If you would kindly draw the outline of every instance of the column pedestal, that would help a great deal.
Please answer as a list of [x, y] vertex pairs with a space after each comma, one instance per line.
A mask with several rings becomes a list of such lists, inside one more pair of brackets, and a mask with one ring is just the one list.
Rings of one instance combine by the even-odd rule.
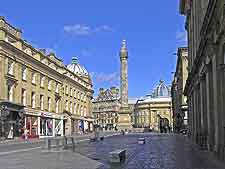
[[124, 130], [130, 130], [132, 128], [131, 121], [131, 112], [129, 108], [127, 107], [122, 107], [120, 110], [118, 118], [118, 129], [119, 131]]

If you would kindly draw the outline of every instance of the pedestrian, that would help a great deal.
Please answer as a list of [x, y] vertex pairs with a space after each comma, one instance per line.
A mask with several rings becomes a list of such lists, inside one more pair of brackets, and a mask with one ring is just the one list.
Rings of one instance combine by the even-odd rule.
[[29, 132], [27, 128], [24, 129], [24, 134], [25, 142], [28, 143], [29, 142], [28, 137]]

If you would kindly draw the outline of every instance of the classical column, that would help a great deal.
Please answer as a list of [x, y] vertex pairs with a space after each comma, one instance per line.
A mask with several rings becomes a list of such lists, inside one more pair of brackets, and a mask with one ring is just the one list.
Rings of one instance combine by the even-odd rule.
[[118, 126], [119, 130], [127, 130], [131, 129], [131, 110], [129, 110], [128, 103], [128, 51], [126, 46], [126, 42], [127, 41], [123, 40], [121, 49], [120, 50], [120, 61], [121, 65], [120, 72], [120, 95], [121, 107], [119, 113], [118, 122]]
[[207, 146], [207, 138], [208, 132], [207, 123], [207, 119], [206, 104], [207, 104], [206, 101], [206, 78], [204, 73], [200, 78], [201, 79], [200, 86], [200, 94], [201, 102], [200, 100], [201, 104], [200, 102], [201, 108], [201, 137], [202, 135], [201, 142], [202, 140], [201, 145], [204, 150]]
[[215, 54], [212, 58], [212, 65], [213, 81], [213, 88], [212, 86], [213, 94], [213, 110], [215, 121], [215, 147], [214, 147], [216, 151], [218, 150], [219, 138], [219, 125], [220, 123], [218, 111], [218, 106], [217, 106], [218, 101], [217, 86], [218, 88], [217, 82], [218, 78], [217, 80], [217, 67], [216, 60], [216, 56]]

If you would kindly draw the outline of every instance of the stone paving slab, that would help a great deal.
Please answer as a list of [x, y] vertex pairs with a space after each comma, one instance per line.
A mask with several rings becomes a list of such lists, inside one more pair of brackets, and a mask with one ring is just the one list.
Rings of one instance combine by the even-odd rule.
[[70, 151], [53, 152], [49, 152], [40, 150], [36, 150], [34, 151], [25, 152], [21, 153], [17, 153], [4, 156], [0, 156], [0, 169], [97, 169], [103, 165], [101, 163], [94, 160], [88, 158], [77, 153], [74, 153]]

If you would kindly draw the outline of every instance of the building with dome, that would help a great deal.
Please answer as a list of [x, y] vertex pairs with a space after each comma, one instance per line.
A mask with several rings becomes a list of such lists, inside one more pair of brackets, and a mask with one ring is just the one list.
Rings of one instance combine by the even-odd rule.
[[149, 129], [153, 131], [164, 132], [169, 132], [172, 128], [172, 116], [171, 93], [171, 87], [166, 85], [164, 81], [160, 80], [159, 82], [151, 93], [143, 97], [138, 98], [134, 99], [129, 99], [129, 106], [132, 110], [133, 108], [132, 120], [132, 124], [134, 128], [145, 128]]
[[5, 18], [0, 16], [0, 102], [0, 138], [7, 138], [22, 137], [24, 128], [29, 129], [29, 137], [34, 138], [41, 138], [68, 135], [92, 131], [93, 127], [93, 120], [91, 106], [91, 100], [93, 96], [92, 81], [87, 71], [84, 66], [80, 65], [76, 57], [72, 57], [72, 63], [66, 66], [54, 53], [48, 53], [43, 49], [34, 48], [32, 45], [22, 38], [22, 31], [8, 23]]

